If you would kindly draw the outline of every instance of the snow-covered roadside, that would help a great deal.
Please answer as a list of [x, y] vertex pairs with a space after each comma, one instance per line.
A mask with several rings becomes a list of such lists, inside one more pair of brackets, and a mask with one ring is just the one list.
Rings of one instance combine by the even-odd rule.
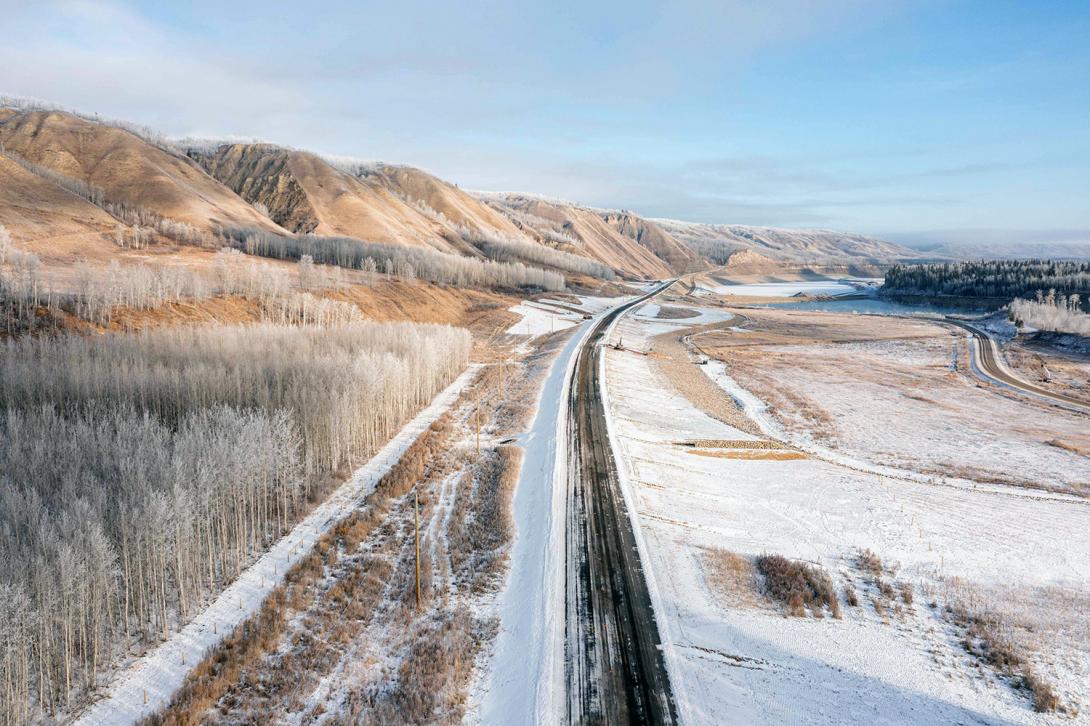
[[[774, 607], [730, 607], [709, 580], [707, 552], [721, 548], [747, 556], [776, 553], [818, 564], [842, 582], [858, 548], [869, 548], [902, 565], [898, 576], [927, 594], [939, 577], [959, 577], [996, 587], [1069, 587], [1084, 593], [1090, 586], [1090, 567], [1078, 553], [1090, 550], [1090, 507], [1067, 498], [996, 496], [997, 491], [889, 479], [819, 458], [780, 461], [699, 456], [675, 442], [697, 439], [744, 440], [744, 434], [707, 417], [657, 378], [646, 356], [608, 348], [605, 359], [611, 437], [625, 480], [626, 500], [639, 524], [641, 557], [649, 577], [674, 689], [683, 721], [697, 723], [1063, 723], [1066, 717], [1034, 714], [1024, 695], [972, 662], [922, 594], [901, 616], [884, 619], [868, 606], [845, 609], [844, 619], [786, 618]], [[1035, 655], [1072, 701], [1085, 703], [1088, 662], [1078, 649]], [[642, 321], [629, 319], [618, 332], [628, 341], [646, 334]], [[764, 404], [740, 389], [738, 395], [759, 418]]]
[[114, 679], [105, 697], [95, 703], [76, 722], [83, 724], [128, 724], [150, 714], [166, 705], [191, 668], [203, 658], [205, 652], [258, 609], [265, 598], [295, 562], [307, 554], [318, 539], [346, 513], [359, 503], [413, 442], [445, 411], [452, 405], [479, 370], [480, 365], [472, 365], [400, 430], [383, 448], [238, 578], [208, 608], [172, 637], [127, 668]]
[[575, 326], [582, 320], [582, 316], [571, 311], [544, 302], [524, 301], [507, 309], [520, 316], [520, 320], [509, 327], [505, 332], [510, 335], [515, 335], [535, 337]]
[[521, 724], [558, 722], [563, 720], [564, 690], [564, 522], [566, 492], [556, 484], [556, 472], [566, 470], [566, 449], [557, 442], [567, 442], [566, 411], [571, 372], [578, 351], [593, 325], [583, 323], [554, 360], [538, 398], [533, 424], [523, 441], [524, 457], [513, 503], [516, 532], [511, 551], [509, 576], [497, 603], [500, 628], [472, 700], [467, 719], [487, 724]]
[[556, 300], [546, 297], [536, 301], [532, 300], [524, 301], [507, 309], [520, 316], [520, 320], [509, 327], [505, 332], [510, 335], [525, 336], [532, 338], [549, 333], [567, 329], [578, 325], [588, 316], [596, 316], [634, 298], [635, 296], [604, 297], [579, 295], [576, 301]]

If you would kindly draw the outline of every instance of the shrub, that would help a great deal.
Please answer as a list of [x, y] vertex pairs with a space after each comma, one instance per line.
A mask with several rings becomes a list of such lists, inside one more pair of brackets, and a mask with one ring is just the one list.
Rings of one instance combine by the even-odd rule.
[[840, 608], [833, 583], [827, 573], [817, 567], [790, 560], [780, 555], [763, 554], [756, 559], [757, 570], [763, 576], [765, 589], [770, 596], [787, 605], [789, 613], [796, 616], [804, 616], [808, 606], [814, 615], [820, 617], [820, 612], [823, 607], [828, 607], [832, 615], [838, 619], [841, 615]]

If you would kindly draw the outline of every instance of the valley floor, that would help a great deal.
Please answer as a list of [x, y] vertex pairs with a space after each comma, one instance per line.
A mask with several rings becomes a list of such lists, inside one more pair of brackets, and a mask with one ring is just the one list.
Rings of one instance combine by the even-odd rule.
[[[730, 425], [703, 412], [715, 408], [703, 400], [690, 401], [661, 371], [665, 325], [646, 311], [629, 317], [615, 330], [626, 349], [608, 349], [604, 361], [615, 447], [641, 543], [681, 717], [689, 723], [1015, 723], [1066, 722], [1090, 697], [1090, 632], [1081, 616], [1090, 604], [1090, 509], [1085, 494], [1086, 458], [1041, 439], [1044, 433], [1075, 442], [1086, 430], [1077, 419], [981, 388], [949, 371], [955, 339], [942, 331], [910, 329], [883, 342], [813, 340], [791, 348], [778, 338], [768, 356], [752, 354], [696, 367], [743, 406], [749, 424]], [[762, 554], [782, 555], [824, 569], [835, 583], [840, 618], [820, 608], [796, 618], [766, 596], [751, 563]], [[1035, 714], [1033, 694], [1019, 686], [1025, 673], [1049, 683], [1065, 714]], [[1005, 671], [988, 664], [998, 640], [1021, 660]], [[760, 399], [780, 392], [775, 416]], [[976, 622], [1001, 634], [988, 642]], [[733, 327], [759, 328], [739, 316]], [[1037, 481], [1054, 492], [1017, 485]], [[883, 563], [868, 568], [866, 550]]]

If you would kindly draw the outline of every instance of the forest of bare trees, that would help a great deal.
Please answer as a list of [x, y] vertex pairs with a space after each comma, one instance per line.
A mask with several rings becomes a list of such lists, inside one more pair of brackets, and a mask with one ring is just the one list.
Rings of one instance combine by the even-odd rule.
[[1056, 295], [1054, 290], [1045, 295], [1038, 294], [1035, 300], [1016, 299], [1009, 304], [1010, 315], [1020, 326], [1025, 325], [1041, 330], [1073, 334], [1090, 338], [1090, 314], [1083, 312], [1080, 297], [1077, 293], [1069, 296]]
[[232, 243], [249, 254], [279, 259], [296, 260], [309, 255], [314, 262], [354, 269], [368, 270], [368, 263], [382, 272], [404, 279], [419, 279], [462, 287], [489, 287], [559, 291], [566, 287], [563, 275], [517, 262], [503, 263], [463, 257], [426, 248], [366, 242], [354, 238], [308, 235], [286, 236], [253, 229], [229, 228], [223, 232]]
[[358, 322], [330, 327], [197, 327], [89, 337], [27, 338], [0, 343], [0, 712], [6, 723], [38, 720], [84, 700], [113, 662], [170, 634], [287, 529], [326, 486], [374, 451], [466, 366], [470, 347], [469, 332], [444, 326]]
[[489, 259], [499, 262], [514, 262], [518, 261], [555, 268], [570, 273], [587, 275], [605, 280], [613, 280], [616, 276], [612, 269], [592, 259], [569, 253], [519, 238], [481, 230], [461, 228], [460, 233], [463, 239], [477, 248]]
[[272, 322], [306, 324], [329, 324], [353, 321], [360, 318], [359, 309], [349, 303], [318, 297], [307, 291], [342, 287], [346, 282], [341, 268], [315, 265], [307, 255], [299, 260], [294, 274], [287, 269], [256, 261], [235, 249], [225, 248], [216, 253], [211, 275], [182, 267], [119, 264], [116, 260], [104, 267], [81, 262], [75, 265], [71, 279], [60, 282], [45, 274], [37, 257], [11, 246], [10, 236], [0, 225], [0, 264], [7, 268], [0, 270], [0, 313], [4, 314], [3, 330], [9, 334], [33, 329], [40, 307], [54, 316], [62, 310], [90, 322], [104, 325], [109, 323], [115, 310], [122, 307], [137, 310], [150, 310], [170, 302], [191, 301], [226, 295], [236, 295], [258, 302], [264, 319]]

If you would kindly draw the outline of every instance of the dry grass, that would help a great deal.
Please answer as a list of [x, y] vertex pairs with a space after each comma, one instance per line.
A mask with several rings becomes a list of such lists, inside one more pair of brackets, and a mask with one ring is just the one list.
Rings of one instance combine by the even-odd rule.
[[884, 571], [881, 559], [878, 555], [869, 549], [865, 549], [858, 552], [856, 563], [859, 569], [874, 578], [880, 577]]
[[843, 589], [845, 601], [850, 607], [858, 607], [860, 603], [857, 591], [855, 589], [851, 584], [846, 584]]
[[[318, 587], [328, 568], [333, 567], [344, 553], [354, 550], [385, 521], [392, 500], [404, 496], [422, 477], [426, 465], [437, 453], [449, 428], [449, 420], [445, 415], [415, 441], [365, 500], [365, 506], [352, 513], [319, 539], [314, 548], [285, 575], [284, 583], [267, 596], [259, 610], [220, 642], [187, 676], [185, 681], [166, 708], [144, 720], [146, 724], [197, 724], [206, 720], [206, 713], [218, 702], [224, 714], [239, 706], [244, 700], [279, 696], [308, 683], [299, 674], [311, 674], [332, 663], [338, 654], [333, 646], [347, 642], [351, 623], [363, 619], [377, 602], [392, 574], [392, 568], [379, 566], [369, 557], [349, 579], [341, 578], [324, 594]], [[313, 620], [314, 631], [324, 625], [332, 634], [323, 641], [306, 634], [293, 644], [292, 652], [270, 673], [261, 670], [265, 657], [277, 650], [291, 614], [308, 611], [319, 598], [331, 606], [324, 609], [325, 622]], [[247, 688], [252, 681], [262, 684], [259, 689]]]
[[722, 597], [728, 605], [740, 607], [757, 607], [761, 605], [760, 581], [753, 558], [722, 549], [709, 549], [704, 551], [704, 559], [709, 581], [714, 591]]
[[461, 721], [465, 704], [460, 687], [468, 678], [482, 641], [492, 634], [485, 631], [495, 626], [480, 626], [465, 607], [453, 611], [438, 613], [415, 624], [407, 651], [398, 668], [392, 684], [380, 688], [370, 685], [351, 689], [345, 696], [343, 710], [332, 722], [347, 724], [452, 723]]
[[822, 617], [824, 608], [828, 608], [833, 617], [841, 618], [841, 611], [834, 585], [827, 573], [819, 567], [791, 560], [779, 555], [764, 554], [756, 558], [756, 569], [763, 576], [765, 593], [786, 606], [790, 615], [805, 617], [807, 607], [815, 617]]
[[684, 319], [696, 317], [698, 314], [693, 310], [688, 308], [671, 306], [667, 305], [661, 305], [657, 313], [656, 318], [661, 319]]
[[788, 449], [789, 447], [781, 442], [769, 440], [749, 440], [696, 439], [676, 442], [678, 446], [709, 448], [742, 449]]
[[1033, 647], [1039, 647], [1040, 635], [1032, 623], [1020, 622], [1010, 613], [1004, 612], [1007, 604], [991, 600], [997, 593], [979, 589], [957, 578], [948, 578], [946, 582], [946, 604], [942, 613], [960, 632], [960, 643], [966, 652], [1004, 677], [1015, 687], [1026, 691], [1032, 698], [1036, 712], [1072, 712], [1062, 703], [1053, 685], [1040, 675], [1031, 660]]
[[739, 460], [770, 461], [781, 461], [807, 459], [806, 454], [797, 451], [769, 450], [748, 450], [714, 451], [691, 450], [687, 453], [705, 457]]
[[651, 357], [653, 370], [666, 381], [669, 387], [676, 391], [706, 415], [747, 433], [762, 435], [755, 423], [747, 417], [735, 401], [709, 378], [699, 366], [690, 361], [688, 351], [679, 339], [678, 333], [672, 332], [655, 337], [653, 344], [655, 352]]

